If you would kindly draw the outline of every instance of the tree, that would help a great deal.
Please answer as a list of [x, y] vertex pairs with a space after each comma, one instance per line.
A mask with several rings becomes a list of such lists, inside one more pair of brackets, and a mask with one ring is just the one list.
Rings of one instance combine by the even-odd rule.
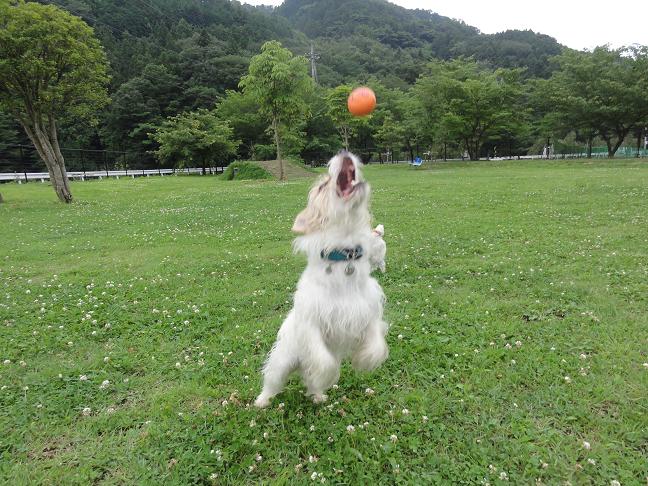
[[553, 118], [585, 134], [590, 148], [592, 138], [597, 135], [605, 141], [608, 149], [608, 157], [612, 158], [629, 133], [648, 117], [648, 71], [647, 67], [648, 51], [644, 48], [626, 48], [611, 50], [606, 47], [599, 47], [590, 52], [567, 51], [555, 59], [561, 68], [550, 78], [551, 98], [553, 106]]
[[403, 131], [400, 125], [396, 123], [391, 115], [387, 115], [384, 119], [381, 127], [376, 132], [375, 136], [380, 147], [388, 153], [394, 153], [394, 149], [403, 141]]
[[429, 79], [420, 79], [419, 83], [425, 87], [423, 91], [437, 93], [434, 99], [438, 100], [438, 122], [449, 138], [461, 141], [465, 147], [471, 160], [478, 160], [481, 154], [482, 145], [489, 139], [495, 139], [503, 132], [510, 128], [510, 120], [516, 116], [522, 88], [520, 80], [522, 70], [512, 69], [500, 69], [494, 72], [486, 70], [473, 61], [460, 59], [450, 62], [439, 62], [431, 64]]
[[160, 160], [173, 162], [178, 168], [196, 164], [200, 165], [204, 175], [208, 163], [221, 161], [236, 154], [240, 141], [233, 139], [233, 130], [226, 121], [219, 119], [214, 111], [200, 109], [196, 111], [183, 113], [177, 116], [169, 118], [154, 132], [148, 135], [160, 145], [155, 154]]
[[216, 112], [221, 119], [227, 120], [229, 124], [233, 129], [235, 138], [241, 140], [241, 144], [238, 150], [239, 157], [244, 158], [251, 158], [253, 147], [258, 143], [269, 143], [270, 141], [265, 133], [267, 126], [263, 116], [258, 113], [258, 105], [252, 97], [241, 92], [228, 90], [225, 96], [216, 107]]
[[292, 129], [299, 120], [306, 114], [307, 108], [305, 97], [312, 88], [312, 81], [307, 72], [307, 63], [304, 57], [294, 57], [288, 49], [283, 48], [278, 41], [265, 42], [261, 49], [261, 54], [253, 57], [250, 63], [248, 74], [241, 79], [240, 85], [246, 94], [253, 96], [256, 100], [262, 113], [270, 119], [280, 170], [280, 181], [285, 179], [281, 148], [283, 135]]
[[0, 106], [19, 121], [47, 167], [54, 190], [61, 201], [68, 203], [72, 201], [64, 160], [58, 143], [58, 124], [67, 117], [78, 123], [83, 120], [95, 123], [94, 113], [108, 103], [105, 85], [108, 81], [106, 57], [91, 28], [80, 19], [51, 5], [42, 5], [31, 2], [0, 0], [0, 16], [3, 20], [0, 32]]
[[346, 150], [349, 150], [349, 141], [362, 119], [354, 116], [348, 111], [347, 101], [352, 89], [349, 85], [341, 85], [332, 89], [327, 93], [326, 98], [327, 113], [338, 131]]

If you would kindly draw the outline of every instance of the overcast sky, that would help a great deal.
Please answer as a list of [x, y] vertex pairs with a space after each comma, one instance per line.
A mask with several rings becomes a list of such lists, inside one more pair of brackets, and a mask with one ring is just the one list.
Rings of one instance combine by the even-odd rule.
[[[445, 16], [460, 19], [486, 33], [494, 33], [509, 29], [529, 29], [552, 36], [563, 44], [576, 49], [589, 49], [598, 45], [609, 44], [614, 47], [636, 43], [648, 46], [648, 0], [532, 0], [389, 0], [406, 8], [418, 8], [431, 10]], [[246, 4], [280, 5], [283, 0], [243, 0]]]

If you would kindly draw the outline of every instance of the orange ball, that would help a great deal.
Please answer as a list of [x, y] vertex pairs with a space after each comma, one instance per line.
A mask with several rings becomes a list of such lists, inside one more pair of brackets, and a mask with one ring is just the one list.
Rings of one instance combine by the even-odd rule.
[[376, 96], [372, 89], [365, 87], [359, 87], [352, 91], [348, 98], [348, 108], [351, 113], [356, 116], [364, 116], [370, 114], [374, 109], [376, 105]]

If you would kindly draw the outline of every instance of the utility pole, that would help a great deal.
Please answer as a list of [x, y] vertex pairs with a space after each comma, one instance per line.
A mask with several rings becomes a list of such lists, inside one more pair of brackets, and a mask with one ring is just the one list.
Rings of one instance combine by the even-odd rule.
[[311, 41], [310, 52], [306, 54], [306, 58], [309, 59], [311, 66], [311, 76], [314, 82], [316, 83], [318, 82], [316, 64], [316, 60], [320, 59], [320, 55], [315, 53], [313, 44]]

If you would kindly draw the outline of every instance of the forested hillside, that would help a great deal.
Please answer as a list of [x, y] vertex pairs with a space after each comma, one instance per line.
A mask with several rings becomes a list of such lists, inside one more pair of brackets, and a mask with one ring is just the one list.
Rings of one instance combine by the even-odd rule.
[[[237, 90], [240, 77], [246, 73], [250, 59], [266, 40], [276, 39], [297, 55], [303, 55], [313, 45], [318, 56], [319, 85], [324, 87], [373, 82], [390, 89], [405, 91], [413, 85], [431, 61], [473, 56], [487, 68], [523, 68], [522, 77], [549, 77], [553, 65], [547, 60], [561, 51], [561, 46], [552, 38], [530, 32], [513, 31], [487, 36], [465, 23], [422, 10], [409, 10], [381, 0], [287, 0], [278, 8], [254, 7], [227, 0], [46, 0], [40, 2], [58, 6], [83, 19], [92, 27], [105, 49], [110, 65], [110, 104], [100, 115], [100, 123], [94, 126], [61, 120], [61, 140], [64, 147], [122, 150], [141, 153], [144, 158], [153, 158], [147, 152], [157, 148], [148, 134], [170, 116], [201, 108], [212, 109], [228, 90]], [[9, 117], [0, 113], [0, 128], [5, 145], [18, 142], [28, 143], [21, 131]], [[244, 140], [242, 148], [251, 145]]]

